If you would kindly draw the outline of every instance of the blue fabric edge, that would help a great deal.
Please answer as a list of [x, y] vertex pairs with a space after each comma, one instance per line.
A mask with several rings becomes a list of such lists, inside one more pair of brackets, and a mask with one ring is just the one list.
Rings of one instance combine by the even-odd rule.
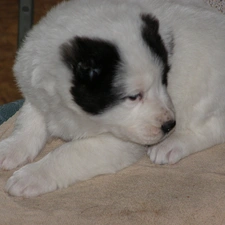
[[6, 104], [0, 106], [0, 125], [2, 124], [15, 114], [22, 106], [24, 102], [24, 99], [20, 99], [22, 100], [17, 100], [17, 101]]

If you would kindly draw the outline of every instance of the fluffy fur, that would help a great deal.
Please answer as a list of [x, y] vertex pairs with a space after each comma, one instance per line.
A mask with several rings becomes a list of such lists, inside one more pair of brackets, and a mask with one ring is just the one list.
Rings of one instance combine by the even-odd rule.
[[51, 10], [29, 33], [22, 48], [19, 50], [14, 68], [15, 76], [26, 100], [18, 118], [15, 130], [11, 136], [0, 143], [0, 168], [8, 170], [33, 161], [51, 136], [59, 137], [67, 141], [66, 143], [37, 162], [29, 164], [16, 171], [6, 184], [6, 190], [12, 195], [30, 197], [65, 187], [77, 181], [84, 180], [100, 174], [113, 173], [135, 162], [147, 151], [152, 162], [160, 164], [175, 163], [187, 155], [224, 142], [225, 120], [225, 68], [224, 64], [225, 52], [225, 26], [224, 17], [194, 4], [190, 7], [183, 1], [176, 5], [173, 1], [153, 0], [78, 0], [62, 3]]

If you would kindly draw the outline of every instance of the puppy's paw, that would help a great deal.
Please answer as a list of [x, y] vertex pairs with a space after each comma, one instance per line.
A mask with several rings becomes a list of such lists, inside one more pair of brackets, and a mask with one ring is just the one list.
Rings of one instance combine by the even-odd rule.
[[188, 155], [187, 152], [185, 152], [184, 148], [183, 143], [180, 142], [179, 139], [174, 139], [169, 137], [169, 138], [158, 144], [154, 146], [149, 147], [147, 154], [148, 154], [152, 162], [156, 164], [173, 164], [177, 162], [181, 159], [187, 155]]
[[33, 163], [23, 167], [14, 173], [12, 177], [11, 176], [7, 182], [5, 189], [10, 195], [17, 196], [30, 197], [34, 197], [57, 189], [57, 185], [56, 183], [51, 177], [48, 173], [48, 171], [43, 170], [38, 163]]
[[34, 157], [31, 156], [29, 152], [25, 148], [24, 150], [24, 146], [16, 142], [5, 140], [0, 143], [0, 169], [9, 170], [13, 169], [19, 166], [28, 162], [32, 161]]

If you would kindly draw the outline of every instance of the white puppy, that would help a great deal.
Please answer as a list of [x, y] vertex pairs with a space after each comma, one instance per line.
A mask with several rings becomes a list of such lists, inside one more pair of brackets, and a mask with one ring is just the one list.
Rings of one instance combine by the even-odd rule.
[[23, 46], [18, 53], [14, 71], [19, 86], [26, 100], [18, 118], [15, 130], [11, 136], [0, 143], [0, 168], [8, 170], [33, 161], [51, 136], [62, 138], [67, 142], [37, 162], [29, 164], [16, 171], [6, 184], [6, 189], [11, 195], [30, 197], [65, 187], [77, 181], [84, 180], [100, 174], [113, 173], [137, 161], [147, 150], [151, 160], [156, 163], [174, 163], [188, 155], [224, 141], [225, 122], [225, 60], [225, 22], [224, 17], [197, 6], [192, 7], [155, 0], [78, 0], [62, 3], [50, 11], [45, 18], [40, 21], [28, 35]]

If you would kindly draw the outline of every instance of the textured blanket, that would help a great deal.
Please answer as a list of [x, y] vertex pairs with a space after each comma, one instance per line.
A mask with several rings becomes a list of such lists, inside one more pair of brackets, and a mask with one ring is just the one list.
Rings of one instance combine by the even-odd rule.
[[[215, 147], [193, 155], [188, 157], [174, 165], [163, 165], [163, 166], [151, 164], [149, 158], [145, 157], [135, 164], [115, 174], [99, 176], [87, 181], [81, 182], [73, 185], [68, 188], [34, 198], [28, 199], [8, 196], [4, 191], [4, 186], [8, 178], [12, 175], [13, 171], [0, 171], [0, 225], [38, 225], [42, 224], [51, 225], [87, 225], [91, 224], [104, 225], [139, 225], [143, 224], [158, 225], [225, 225], [225, 144]], [[12, 131], [17, 114], [0, 127], [0, 139], [7, 137]], [[46, 153], [63, 143], [59, 140], [52, 140], [45, 148], [37, 160], [42, 158]]]
[[225, 13], [225, 0], [203, 0], [211, 6], [215, 8], [219, 11], [223, 13]]

